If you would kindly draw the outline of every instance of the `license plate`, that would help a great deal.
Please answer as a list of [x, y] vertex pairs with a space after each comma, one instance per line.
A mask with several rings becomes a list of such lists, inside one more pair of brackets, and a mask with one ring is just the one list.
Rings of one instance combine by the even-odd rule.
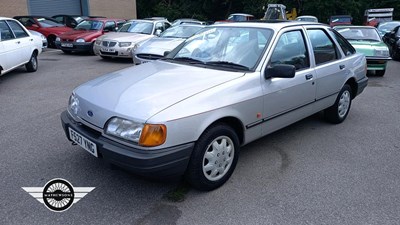
[[73, 45], [72, 43], [61, 43], [61, 46], [64, 47], [71, 47], [72, 49]]
[[96, 157], [98, 157], [96, 144], [84, 137], [80, 134], [78, 133], [74, 130], [70, 128], [69, 129], [69, 134], [70, 138], [72, 141], [80, 146], [91, 154], [95, 156]]
[[101, 51], [106, 52], [115, 52], [115, 49], [105, 48], [101, 48]]

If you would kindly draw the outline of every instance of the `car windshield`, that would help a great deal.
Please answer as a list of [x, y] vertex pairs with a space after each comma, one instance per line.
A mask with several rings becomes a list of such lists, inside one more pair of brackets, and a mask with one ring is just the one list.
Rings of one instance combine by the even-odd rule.
[[75, 16], [77, 17], [73, 17], [76, 22], [78, 23], [82, 22], [85, 18], [80, 16]]
[[249, 20], [252, 16], [248, 15], [249, 16], [243, 15], [230, 15], [227, 20], [232, 21], [245, 21]]
[[297, 21], [301, 21], [312, 22], [318, 22], [315, 18], [311, 17], [299, 17], [301, 18], [296, 18]]
[[381, 42], [381, 39], [376, 29], [372, 28], [337, 28], [337, 31], [344, 37], [349, 40], [361, 40], [372, 41]]
[[331, 20], [332, 23], [351, 23], [351, 18], [349, 17], [332, 17]]
[[152, 34], [153, 28], [153, 22], [139, 21], [132, 21], [134, 22], [129, 22], [124, 24], [118, 31], [119, 32], [126, 32], [135, 33], [148, 34]]
[[74, 29], [77, 30], [101, 30], [103, 26], [103, 22], [94, 20], [83, 20], [82, 22], [77, 25]]
[[41, 27], [54, 27], [63, 26], [63, 25], [54, 20], [51, 20], [47, 18], [36, 18], [37, 22], [39, 23]]
[[273, 33], [273, 31], [269, 29], [238, 27], [215, 27], [211, 28], [205, 28], [185, 41], [181, 46], [176, 48], [171, 54], [167, 56], [166, 60], [180, 61], [194, 65], [207, 66], [235, 69], [250, 70], [254, 68], [260, 59], [263, 53], [265, 48], [268, 44]]
[[377, 28], [378, 30], [386, 33], [394, 29], [395, 27], [400, 25], [400, 22], [388, 22], [386, 23], [381, 23]]
[[161, 34], [161, 37], [166, 38], [188, 38], [190, 37], [203, 28], [203, 26], [176, 26], [168, 29]]

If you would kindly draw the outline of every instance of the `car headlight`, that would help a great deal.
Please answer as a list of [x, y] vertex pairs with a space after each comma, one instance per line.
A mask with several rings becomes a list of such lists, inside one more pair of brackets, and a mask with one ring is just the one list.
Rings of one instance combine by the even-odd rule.
[[107, 124], [105, 129], [105, 133], [125, 140], [134, 142], [142, 146], [151, 147], [160, 145], [164, 143], [166, 139], [166, 126], [161, 124], [146, 124], [140, 123], [125, 119], [115, 117], [110, 119]]
[[137, 49], [139, 46], [140, 45], [136, 44], [131, 48], [131, 52], [134, 53]]
[[102, 41], [98, 39], [96, 39], [95, 43], [96, 45], [100, 45]]
[[79, 100], [76, 96], [75, 93], [72, 93], [69, 99], [68, 109], [70, 113], [74, 114], [72, 115], [77, 115], [79, 111], [80, 107], [79, 106]]
[[[62, 41], [61, 40], [60, 37], [56, 37], [55, 41], [58, 42]], [[41, 35], [42, 40], [45, 39], [47, 38], [43, 35]]]
[[80, 38], [76, 40], [76, 42], [81, 43], [85, 42], [86, 41], [82, 38]]
[[119, 45], [119, 47], [128, 47], [133, 43], [131, 42], [120, 42]]
[[390, 56], [389, 51], [387, 48], [378, 48], [374, 50], [374, 55], [377, 56], [384, 57], [388, 57]]

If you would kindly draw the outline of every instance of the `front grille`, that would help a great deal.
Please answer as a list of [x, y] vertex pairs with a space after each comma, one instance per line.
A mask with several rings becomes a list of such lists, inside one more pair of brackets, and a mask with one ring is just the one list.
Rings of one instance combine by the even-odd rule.
[[150, 60], [156, 60], [162, 58], [162, 56], [153, 54], [137, 54], [137, 57], [140, 58]]
[[117, 56], [118, 54], [118, 52], [107, 52], [101, 51], [100, 50], [101, 54], [106, 55], [112, 55]]
[[117, 43], [118, 42], [110, 41], [103, 41], [102, 44], [102, 46], [107, 47], [114, 47]]

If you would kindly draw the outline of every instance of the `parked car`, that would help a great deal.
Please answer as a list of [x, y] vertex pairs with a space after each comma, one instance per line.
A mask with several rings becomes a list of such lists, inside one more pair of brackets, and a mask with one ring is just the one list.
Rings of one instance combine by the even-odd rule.
[[180, 18], [182, 19], [177, 19], [172, 22], [171, 25], [171, 26], [175, 26], [183, 24], [194, 24], [203, 25], [207, 25], [207, 22], [203, 21], [200, 21], [196, 19], [188, 18]]
[[46, 37], [42, 34], [36, 31], [30, 30], [28, 30], [31, 34], [37, 36], [41, 38], [42, 42], [42, 49], [44, 49], [48, 47], [48, 42]]
[[67, 27], [55, 20], [51, 18], [42, 16], [15, 16], [14, 19], [16, 19], [24, 25], [27, 29], [36, 31], [42, 33], [47, 39], [48, 43], [48, 47], [53, 48], [55, 48], [55, 41], [58, 36], [65, 32], [73, 30], [71, 28]]
[[65, 53], [69, 54], [72, 52], [86, 52], [93, 53], [93, 49], [94, 43], [98, 37], [108, 32], [116, 31], [119, 25], [125, 23], [125, 20], [121, 19], [95, 18], [90, 18], [84, 20], [80, 23], [71, 31], [65, 33], [59, 36], [56, 40], [56, 46], [61, 49]]
[[62, 14], [58, 15], [55, 15], [51, 17], [56, 20], [60, 23], [65, 25], [66, 26], [73, 28], [74, 28], [81, 22], [85, 19], [90, 18], [87, 16], [73, 15], [69, 15]]
[[170, 23], [165, 20], [161, 19], [162, 20], [131, 20], [123, 25], [117, 32], [112, 33], [108, 33], [104, 35], [99, 37], [96, 41], [93, 49], [95, 54], [100, 56], [105, 59], [113, 57], [132, 58], [132, 50], [137, 48], [140, 43], [151, 38], [159, 35], [166, 29], [170, 27]]
[[387, 33], [393, 30], [395, 27], [400, 26], [400, 21], [392, 21], [388, 22], [383, 22], [378, 24], [377, 28], [379, 32], [381, 37], [382, 37]]
[[294, 20], [299, 21], [314, 22], [318, 22], [318, 21], [317, 17], [308, 15], [303, 15], [305, 16], [299, 16]]
[[97, 78], [78, 87], [72, 92], [67, 109], [61, 115], [62, 125], [68, 139], [77, 144], [94, 156], [142, 175], [164, 177], [184, 174], [188, 182], [194, 187], [201, 190], [213, 190], [226, 182], [234, 171], [240, 152], [240, 147], [324, 109], [326, 119], [333, 123], [342, 123], [349, 113], [352, 100], [363, 91], [367, 84], [365, 55], [356, 52], [346, 39], [327, 26], [302, 22], [257, 23], [245, 22], [214, 25], [205, 28], [176, 48], [165, 58], [114, 72]]
[[35, 72], [38, 68], [38, 62], [37, 57], [42, 51], [42, 41], [40, 37], [33, 35], [20, 23], [14, 19], [4, 17], [0, 17], [0, 75], [4, 75], [4, 74], [13, 70], [21, 66], [25, 66], [28, 72]]
[[366, 56], [367, 62], [368, 70], [375, 71], [375, 74], [379, 76], [384, 76], [386, 70], [387, 62], [391, 59], [387, 45], [383, 41], [379, 34], [378, 30], [374, 27], [368, 26], [337, 26], [333, 28], [336, 30], [344, 37], [350, 42], [357, 52], [362, 53]]
[[396, 60], [400, 60], [400, 26], [397, 26], [391, 31], [385, 34], [383, 38], [384, 42], [386, 43], [389, 48], [390, 54], [392, 58]]
[[162, 58], [166, 52], [168, 52], [172, 50], [180, 44], [206, 26], [201, 25], [189, 24], [180, 24], [182, 25], [177, 25], [170, 28], [163, 32], [159, 37], [155, 37], [150, 39], [146, 41], [137, 48], [132, 52], [133, 60], [134, 64], [141, 64], [141, 63]]
[[330, 16], [329, 20], [328, 18], [328, 23], [330, 27], [333, 27], [339, 25], [351, 25], [352, 23], [353, 18], [349, 15], [333, 15], [335, 16]]

